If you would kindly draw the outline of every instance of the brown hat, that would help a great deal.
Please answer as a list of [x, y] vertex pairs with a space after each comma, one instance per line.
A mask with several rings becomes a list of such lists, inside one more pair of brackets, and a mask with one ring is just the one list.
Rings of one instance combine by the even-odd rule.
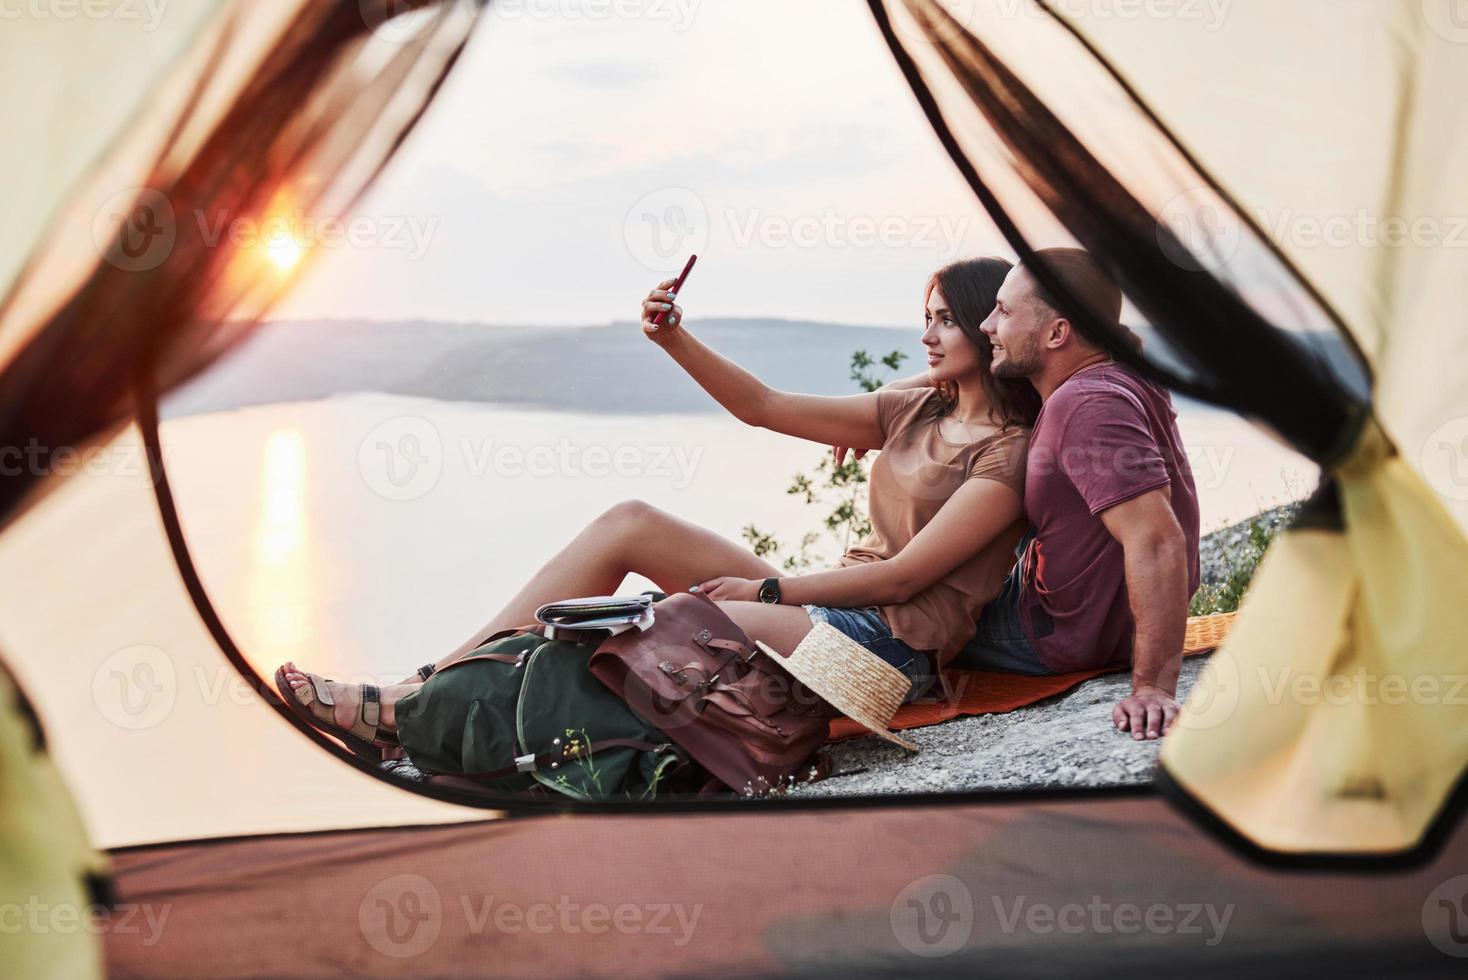
[[818, 621], [787, 658], [757, 639], [755, 644], [801, 683], [843, 714], [882, 737], [912, 752], [920, 751], [916, 745], [892, 733], [888, 727], [911, 686], [911, 682], [903, 673], [827, 623]]

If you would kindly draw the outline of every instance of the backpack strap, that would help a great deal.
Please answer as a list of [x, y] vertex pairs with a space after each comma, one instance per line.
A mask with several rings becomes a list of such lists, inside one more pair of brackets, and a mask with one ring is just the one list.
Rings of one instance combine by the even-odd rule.
[[[494, 780], [519, 772], [534, 772], [543, 767], [558, 769], [561, 763], [579, 758], [582, 753], [570, 754], [569, 744], [559, 744], [549, 752], [517, 757], [513, 765], [490, 771], [452, 774], [462, 778]], [[671, 743], [653, 743], [636, 739], [608, 739], [591, 743], [584, 752], [587, 756], [611, 748], [631, 748], [645, 753], [671, 747]]]

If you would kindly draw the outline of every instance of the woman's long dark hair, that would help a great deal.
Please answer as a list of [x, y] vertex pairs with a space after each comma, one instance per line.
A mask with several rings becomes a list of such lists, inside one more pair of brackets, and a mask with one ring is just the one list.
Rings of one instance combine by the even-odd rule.
[[[1004, 427], [1033, 425], [1041, 406], [1040, 395], [1027, 379], [998, 379], [992, 373], [993, 350], [990, 338], [979, 328], [997, 305], [997, 293], [1013, 265], [1002, 258], [986, 257], [959, 261], [940, 269], [932, 275], [925, 286], [923, 300], [925, 309], [933, 289], [939, 290], [962, 333], [977, 349], [982, 369], [982, 385], [990, 403], [992, 413]], [[950, 412], [956, 403], [957, 391], [952, 382], [945, 382], [938, 387]]]

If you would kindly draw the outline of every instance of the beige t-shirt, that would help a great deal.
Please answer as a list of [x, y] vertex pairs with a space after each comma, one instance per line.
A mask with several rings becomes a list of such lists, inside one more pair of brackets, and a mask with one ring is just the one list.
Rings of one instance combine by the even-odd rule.
[[[869, 479], [871, 533], [840, 558], [840, 566], [889, 559], [897, 555], [938, 512], [941, 507], [967, 480], [988, 479], [1000, 482], [1023, 496], [1024, 469], [1030, 430], [1019, 426], [998, 432], [988, 429], [964, 442], [952, 441], [963, 437], [963, 425], [949, 418], [941, 427], [942, 402], [937, 389], [878, 390], [878, 416], [883, 438], [882, 448], [871, 467]], [[942, 667], [972, 638], [982, 607], [998, 593], [1015, 562], [1015, 548], [1027, 525], [1021, 517], [949, 574], [903, 603], [878, 607], [894, 635], [915, 649], [935, 651]]]

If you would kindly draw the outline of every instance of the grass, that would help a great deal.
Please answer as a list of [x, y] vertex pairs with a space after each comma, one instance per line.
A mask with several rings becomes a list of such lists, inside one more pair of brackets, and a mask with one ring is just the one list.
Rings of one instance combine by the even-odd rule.
[[1198, 616], [1234, 612], [1238, 610], [1261, 561], [1274, 539], [1288, 526], [1294, 515], [1295, 508], [1288, 508], [1283, 514], [1270, 511], [1248, 520], [1245, 539], [1241, 546], [1224, 552], [1223, 557], [1226, 573], [1220, 583], [1202, 585], [1190, 601], [1189, 616]]

